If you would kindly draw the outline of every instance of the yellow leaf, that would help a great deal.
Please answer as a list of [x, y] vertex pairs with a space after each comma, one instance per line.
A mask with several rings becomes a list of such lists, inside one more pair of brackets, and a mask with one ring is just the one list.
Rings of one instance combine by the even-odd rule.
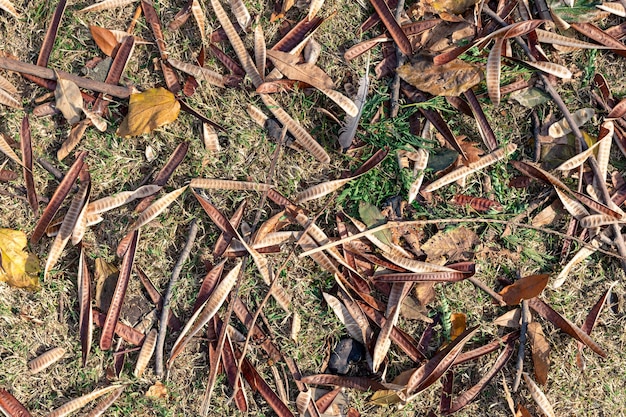
[[149, 388], [145, 395], [146, 397], [158, 399], [167, 398], [168, 394], [167, 388], [166, 388], [164, 384], [159, 381], [156, 382], [156, 383]]
[[38, 274], [40, 270], [39, 260], [35, 255], [27, 253], [23, 250], [27, 243], [27, 239], [25, 233], [15, 230], [2, 228], [0, 231], [0, 250], [1, 254], [0, 275], [0, 281], [6, 282], [11, 286], [35, 290], [39, 290], [39, 281]]
[[161, 126], [171, 123], [177, 119], [180, 109], [180, 105], [173, 93], [161, 87], [159, 88], [150, 89], [138, 94], [131, 94], [128, 113], [117, 131], [118, 136], [127, 137], [136, 136], [148, 133]]
[[398, 396], [397, 391], [393, 390], [379, 390], [374, 393], [370, 399], [370, 404], [381, 406], [385, 406], [392, 405], [402, 402], [402, 399]]

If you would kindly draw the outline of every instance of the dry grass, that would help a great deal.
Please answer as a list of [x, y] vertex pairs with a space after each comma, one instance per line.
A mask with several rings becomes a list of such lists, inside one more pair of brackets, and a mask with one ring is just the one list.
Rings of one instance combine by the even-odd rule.
[[[0, 284], [0, 386], [9, 390], [35, 415], [43, 415], [57, 406], [106, 382], [105, 370], [112, 363], [112, 354], [94, 347], [86, 368], [81, 368], [76, 289], [77, 248], [69, 248], [40, 292], [28, 293]], [[260, 103], [247, 82], [247, 90], [201, 87], [189, 103], [228, 130], [221, 137], [225, 151], [211, 156], [203, 150], [199, 122], [183, 113], [177, 122], [142, 137], [125, 140], [114, 135], [124, 102], [112, 103], [117, 112], [105, 134], [90, 129], [78, 148], [88, 150], [94, 198], [136, 188], [150, 173], [160, 168], [181, 140], [191, 140], [190, 151], [165, 188], [169, 191], [183, 185], [193, 176], [266, 181], [275, 146], [244, 112], [247, 102]], [[607, 308], [592, 336], [609, 354], [605, 362], [586, 351], [588, 370], [583, 374], [575, 366], [576, 343], [542, 321], [552, 348], [552, 366], [546, 391], [559, 416], [621, 416], [626, 408], [626, 355], [625, 317], [623, 306], [616, 315]], [[200, 283], [206, 272], [202, 261], [212, 261], [211, 250], [219, 232], [188, 193], [143, 230], [136, 261], [159, 288], [165, 289], [192, 218], [199, 218], [200, 232], [174, 295], [172, 308], [182, 320], [187, 320]], [[289, 340], [289, 318], [272, 300], [264, 311], [272, 337], [285, 355], [295, 358], [303, 374], [319, 373], [330, 347], [346, 332], [322, 301], [321, 292], [331, 289], [334, 280], [309, 260], [291, 259], [280, 282], [290, 291], [303, 324], [298, 343]], [[165, 416], [196, 415], [208, 375], [205, 343], [192, 343], [172, 369], [166, 383], [170, 395], [167, 400], [147, 399], [144, 394], [157, 379], [150, 368], [141, 379], [131, 377], [137, 353], [131, 353], [120, 380], [131, 385], [107, 415], [116, 416]], [[480, 279], [497, 288], [497, 278], [543, 271], [557, 274], [560, 242], [551, 235], [517, 230], [510, 239], [500, 239], [501, 227], [475, 227], [483, 242], [478, 258]], [[89, 34], [88, 25], [93, 24], [113, 29], [125, 29], [136, 6], [90, 14], [75, 13], [89, 2], [69, 4], [49, 66], [78, 74], [88, 60], [99, 53]], [[318, 31], [317, 39], [324, 47], [320, 64], [339, 85], [359, 78], [365, 61], [343, 62], [342, 51], [357, 41], [355, 30], [368, 14], [354, 2], [327, 1], [323, 11], [338, 10], [337, 16]], [[567, 318], [578, 324], [611, 281], [625, 279], [616, 261], [597, 255], [577, 270], [560, 291], [546, 290], [544, 297]], [[23, 16], [17, 21], [0, 11], [0, 46], [25, 62], [34, 62], [56, 2], [39, 0], [18, 4]], [[359, 162], [333, 151], [331, 165], [323, 167], [306, 154], [287, 150], [279, 157], [274, 181], [281, 192], [290, 197], [307, 186], [333, 178]], [[475, 343], [488, 340], [500, 331], [488, 323], [504, 311], [467, 283], [439, 287], [433, 310], [467, 313], [469, 324], [482, 324]], [[338, 127], [316, 109], [339, 110], [317, 93], [299, 92], [279, 98], [282, 104], [330, 150], [334, 147]], [[128, 207], [107, 214], [104, 221], [87, 232], [84, 241], [90, 267], [99, 256], [119, 266], [114, 247], [137, 215]], [[491, 191], [505, 205], [504, 218], [521, 212], [537, 190], [519, 191], [506, 188], [508, 170], [503, 163], [490, 172], [491, 190], [480, 175], [467, 184], [476, 196]], [[496, 109], [486, 106], [498, 138], [528, 145], [530, 132], [528, 109], [506, 105]], [[0, 195], [0, 226], [31, 232], [36, 218], [28, 211], [19, 180], [0, 188], [13, 195]], [[35, 155], [52, 160], [70, 128], [57, 116], [31, 120]], [[367, 404], [367, 396], [348, 393], [350, 404], [366, 415], [424, 415], [438, 408], [440, 385], [436, 384], [405, 409], [392, 411]], [[138, 46], [122, 81], [146, 88], [163, 84], [161, 73], [154, 70], [155, 46]], [[509, 416], [498, 376], [473, 404], [458, 416]], [[201, 44], [192, 18], [178, 32], [164, 31], [172, 56], [189, 62]], [[245, 221], [253, 222], [260, 200], [257, 193], [211, 192], [210, 199], [228, 216], [243, 199], [249, 200]], [[618, 95], [626, 92], [622, 60], [600, 52], [592, 64], [611, 79]], [[38, 375], [29, 375], [26, 362], [51, 347], [64, 346], [69, 353], [58, 363]], [[249, 266], [239, 294], [252, 309], [263, 299], [266, 289], [253, 266]], [[474, 384], [489, 367], [494, 355], [456, 371], [456, 389]], [[437, 206], [416, 206], [417, 213], [435, 218], [472, 214], [445, 203], [453, 192], [444, 190]], [[224, 377], [219, 377], [211, 415], [236, 415]], [[277, 38], [278, 23], [269, 23], [271, 2], [246, 2], [253, 14], [259, 14], [270, 46]], [[570, 108], [589, 106], [588, 86], [575, 82], [562, 86]], [[0, 106], [0, 130], [16, 139], [23, 113]], [[45, 92], [11, 73], [8, 77], [20, 88], [26, 109], [31, 109], [34, 98]], [[473, 120], [450, 113], [450, 125], [458, 132], [480, 141]], [[34, 171], [38, 194], [49, 197], [58, 182], [38, 166]], [[371, 187], [401, 190], [401, 180], [389, 170], [369, 179]], [[253, 344], [249, 358], [274, 387], [270, 364]], [[135, 300], [145, 314], [151, 308], [141, 291], [139, 281], [133, 277], [126, 300]], [[156, 8], [166, 24], [185, 2], [161, 1]], [[401, 351], [391, 348], [390, 374], [412, 367]], [[250, 415], [273, 415], [263, 400], [253, 396]], [[333, 203], [318, 223], [334, 235]], [[400, 325], [418, 338], [424, 328], [424, 323], [402, 320]], [[586, 52], [573, 55], [571, 65], [582, 71], [591, 62]], [[31, 248], [42, 260], [46, 258], [50, 240], [46, 239]], [[140, 18], [136, 35], [152, 40], [151, 31]], [[379, 97], [385, 92], [385, 82], [374, 82], [369, 94]], [[537, 412], [524, 387], [515, 397]], [[148, 163], [143, 153], [149, 144], [157, 154], [157, 160]], [[277, 211], [274, 205], [261, 206], [263, 220]], [[210, 58], [207, 67], [224, 72], [217, 60]], [[324, 207], [326, 200], [309, 204], [312, 213]], [[210, 29], [220, 25], [206, 7]], [[298, 20], [306, 12], [294, 10], [287, 17]], [[510, 384], [513, 364], [503, 370]], [[624, 285], [618, 284], [614, 293], [624, 295]], [[521, 153], [529, 157], [533, 148], [527, 146]], [[295, 386], [290, 383], [291, 399], [295, 399]], [[278, 256], [272, 263], [275, 267], [285, 258]], [[174, 341], [168, 338], [166, 353]], [[540, 109], [547, 114], [549, 104]], [[345, 208], [353, 214], [354, 205]]]

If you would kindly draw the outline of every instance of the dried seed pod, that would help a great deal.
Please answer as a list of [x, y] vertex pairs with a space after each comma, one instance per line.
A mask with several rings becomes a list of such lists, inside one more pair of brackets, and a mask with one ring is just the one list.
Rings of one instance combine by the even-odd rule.
[[156, 329], [152, 329], [145, 338], [141, 348], [135, 369], [133, 375], [136, 377], [140, 377], [145, 370], [155, 351], [157, 337], [158, 333]]
[[30, 371], [33, 374], [39, 373], [59, 360], [63, 357], [66, 352], [65, 348], [59, 347], [47, 351], [36, 358], [30, 361], [28, 364]]

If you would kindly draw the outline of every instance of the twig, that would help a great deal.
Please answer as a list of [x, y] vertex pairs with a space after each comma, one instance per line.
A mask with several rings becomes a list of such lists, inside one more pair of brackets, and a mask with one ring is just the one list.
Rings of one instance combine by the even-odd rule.
[[503, 299], [502, 296], [494, 291], [484, 283], [475, 277], [474, 278], [473, 276], [468, 278], [469, 281], [477, 287], [482, 290], [493, 298], [501, 307], [506, 306], [506, 304]]
[[195, 217], [191, 222], [186, 243], [177, 262], [174, 267], [169, 284], [163, 298], [163, 302], [158, 332], [155, 358], [156, 366], [156, 374], [159, 378], [163, 376], [163, 353], [167, 326], [169, 315], [170, 302], [173, 294], [173, 289], [178, 280], [184, 264], [189, 257], [194, 242], [198, 231], [198, 227]]
[[[394, 77], [391, 87], [390, 106], [390, 118], [394, 118], [398, 116], [399, 108], [400, 78], [398, 73], [396, 70]], [[399, 0], [395, 12], [395, 18], [399, 23], [401, 15], [404, 10], [405, 0]], [[406, 59], [406, 57], [401, 51], [397, 44], [396, 45], [397, 68], [403, 65]]]
[[512, 392], [517, 392], [521, 381], [521, 377], [523, 372], [523, 363], [525, 351], [525, 347], [527, 335], [527, 327], [530, 320], [530, 312], [527, 299], [522, 301], [521, 327], [519, 341], [519, 348], [517, 357], [516, 362], [516, 372], [515, 377], [512, 388]]
[[0, 68], [18, 72], [39, 77], [44, 79], [57, 81], [55, 72], [59, 74], [61, 78], [71, 81], [80, 87], [89, 90], [103, 93], [120, 98], [128, 98], [132, 92], [133, 88], [108, 84], [72, 74], [59, 70], [54, 70], [0, 56]]

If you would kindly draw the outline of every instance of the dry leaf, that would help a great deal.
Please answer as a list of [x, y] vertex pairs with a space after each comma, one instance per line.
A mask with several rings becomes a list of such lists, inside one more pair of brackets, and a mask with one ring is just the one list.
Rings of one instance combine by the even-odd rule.
[[1, 255], [0, 272], [0, 281], [7, 282], [10, 286], [35, 290], [39, 289], [39, 279], [38, 274], [40, 270], [39, 261], [37, 257], [33, 254], [28, 253], [23, 250], [27, 244], [27, 239], [25, 233], [20, 231], [2, 228], [0, 231], [0, 251]]
[[450, 318], [451, 326], [451, 331], [450, 340], [453, 341], [463, 333], [466, 329], [466, 323], [467, 321], [465, 313], [453, 313]]
[[528, 334], [530, 337], [534, 370], [535, 376], [540, 385], [546, 385], [550, 364], [550, 345], [546, 339], [540, 323], [536, 321], [534, 321], [528, 324]]
[[159, 381], [156, 382], [156, 383], [149, 388], [145, 395], [146, 397], [159, 399], [163, 398], [167, 398], [168, 393], [167, 389], [163, 383]]
[[115, 290], [116, 283], [119, 275], [119, 271], [117, 267], [107, 262], [102, 258], [97, 258], [95, 261], [95, 274], [94, 279], [96, 287], [95, 304], [97, 308], [103, 311], [107, 311], [109, 307], [111, 299]]
[[469, 64], [457, 59], [446, 64], [442, 65], [433, 65], [432, 62], [425, 61], [419, 61], [413, 64], [406, 64], [398, 68], [397, 71], [401, 78], [418, 89], [439, 96], [458, 96], [479, 83], [482, 77], [482, 71], [476, 66]]
[[438, 263], [436, 262], [444, 257], [446, 261], [459, 260], [469, 260], [472, 248], [480, 242], [479, 238], [474, 231], [473, 231], [462, 226], [454, 229], [437, 233], [421, 246], [421, 250], [427, 254], [427, 262]]
[[117, 131], [118, 135], [124, 137], [136, 136], [148, 133], [161, 126], [171, 123], [177, 119], [180, 109], [180, 105], [173, 93], [161, 87], [147, 90], [141, 93], [131, 95], [129, 103], [129, 108], [128, 113]]
[[549, 274], [541, 274], [537, 275], [532, 275], [521, 278], [514, 283], [504, 288], [500, 293], [507, 305], [518, 305], [522, 299], [530, 299], [539, 295], [543, 290], [547, 284], [549, 279]]
[[119, 43], [116, 37], [110, 30], [97, 26], [91, 25], [89, 28], [92, 36], [95, 42], [102, 52], [108, 56], [112, 56], [114, 51], [117, 47]]
[[79, 87], [72, 81], [60, 78], [60, 76], [56, 73], [57, 83], [55, 91], [56, 108], [60, 110], [66, 120], [72, 125], [79, 121], [83, 106], [83, 99]]

